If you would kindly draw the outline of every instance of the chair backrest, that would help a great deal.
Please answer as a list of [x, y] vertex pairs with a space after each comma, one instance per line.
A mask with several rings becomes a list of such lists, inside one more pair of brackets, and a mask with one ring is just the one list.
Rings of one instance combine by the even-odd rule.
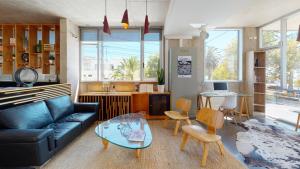
[[222, 105], [221, 103], [221, 107], [225, 108], [226, 109], [235, 109], [237, 106], [237, 96], [226, 96], [224, 99]]
[[176, 101], [176, 109], [180, 110], [182, 114], [183, 112], [186, 116], [190, 110], [192, 101], [188, 99], [182, 97], [180, 98]]
[[211, 133], [215, 134], [216, 133], [216, 129], [222, 128], [223, 126], [224, 120], [224, 116], [222, 112], [215, 110], [207, 108], [203, 108], [197, 112], [196, 120], [204, 124], [208, 127], [207, 131], [209, 132], [207, 133]]

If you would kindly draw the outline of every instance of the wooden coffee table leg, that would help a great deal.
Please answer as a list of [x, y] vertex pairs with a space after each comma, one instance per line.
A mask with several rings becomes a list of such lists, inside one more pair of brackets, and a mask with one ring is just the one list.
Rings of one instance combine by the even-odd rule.
[[108, 147], [109, 143], [106, 139], [102, 139], [102, 143], [104, 147], [105, 151]]
[[139, 158], [141, 153], [141, 149], [137, 149], [135, 150], [136, 152], [136, 158]]

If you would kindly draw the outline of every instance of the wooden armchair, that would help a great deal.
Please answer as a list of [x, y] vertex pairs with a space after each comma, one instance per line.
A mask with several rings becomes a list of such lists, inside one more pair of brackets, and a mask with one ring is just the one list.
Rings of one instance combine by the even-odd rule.
[[210, 143], [216, 143], [220, 149], [221, 155], [224, 155], [224, 148], [223, 144], [221, 140], [221, 136], [216, 135], [216, 129], [222, 128], [224, 121], [224, 116], [222, 112], [214, 110], [207, 108], [203, 108], [197, 112], [196, 120], [206, 125], [208, 129], [204, 129], [200, 126], [196, 125], [186, 125], [182, 127], [183, 133], [182, 143], [181, 144], [180, 149], [183, 151], [188, 139], [190, 136], [194, 138], [199, 141], [202, 145], [203, 149], [203, 153], [202, 158], [201, 165], [204, 166], [206, 165], [206, 161], [208, 154], [208, 147]]
[[165, 111], [164, 113], [166, 116], [164, 124], [164, 126], [167, 126], [168, 119], [171, 119], [176, 120], [176, 126], [174, 130], [174, 135], [177, 135], [181, 120], [185, 120], [188, 124], [192, 124], [191, 123], [189, 119], [188, 113], [190, 110], [192, 101], [188, 99], [183, 98], [179, 98], [176, 102], [176, 109], [177, 109], [181, 112], [173, 111]]

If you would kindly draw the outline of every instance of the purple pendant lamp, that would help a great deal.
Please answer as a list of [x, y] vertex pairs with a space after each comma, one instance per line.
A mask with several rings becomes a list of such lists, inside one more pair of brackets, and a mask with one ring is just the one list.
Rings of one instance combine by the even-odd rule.
[[146, 1], [146, 13], [144, 25], [144, 34], [150, 33], [149, 32], [149, 24], [150, 24], [148, 19], [147, 10], [147, 0]]
[[128, 13], [127, 6], [127, 0], [125, 1], [126, 3], [126, 9], [123, 15], [122, 20], [121, 22], [124, 29], [128, 29], [129, 25]]
[[106, 13], [107, 15], [107, 11], [106, 0], [105, 1], [105, 14], [103, 24], [103, 32], [108, 34], [111, 35], [111, 33], [107, 18]]
[[298, 42], [300, 42], [300, 24], [299, 26], [297, 39]]

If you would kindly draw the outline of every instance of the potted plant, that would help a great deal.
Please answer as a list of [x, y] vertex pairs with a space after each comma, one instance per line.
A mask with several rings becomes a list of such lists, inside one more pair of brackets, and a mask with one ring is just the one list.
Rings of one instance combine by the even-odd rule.
[[52, 66], [54, 63], [55, 58], [53, 54], [50, 54], [49, 57], [49, 62]]
[[164, 92], [164, 89], [165, 85], [164, 87], [165, 81], [164, 70], [165, 69], [161, 68], [157, 70], [157, 74], [158, 88], [158, 92]]

